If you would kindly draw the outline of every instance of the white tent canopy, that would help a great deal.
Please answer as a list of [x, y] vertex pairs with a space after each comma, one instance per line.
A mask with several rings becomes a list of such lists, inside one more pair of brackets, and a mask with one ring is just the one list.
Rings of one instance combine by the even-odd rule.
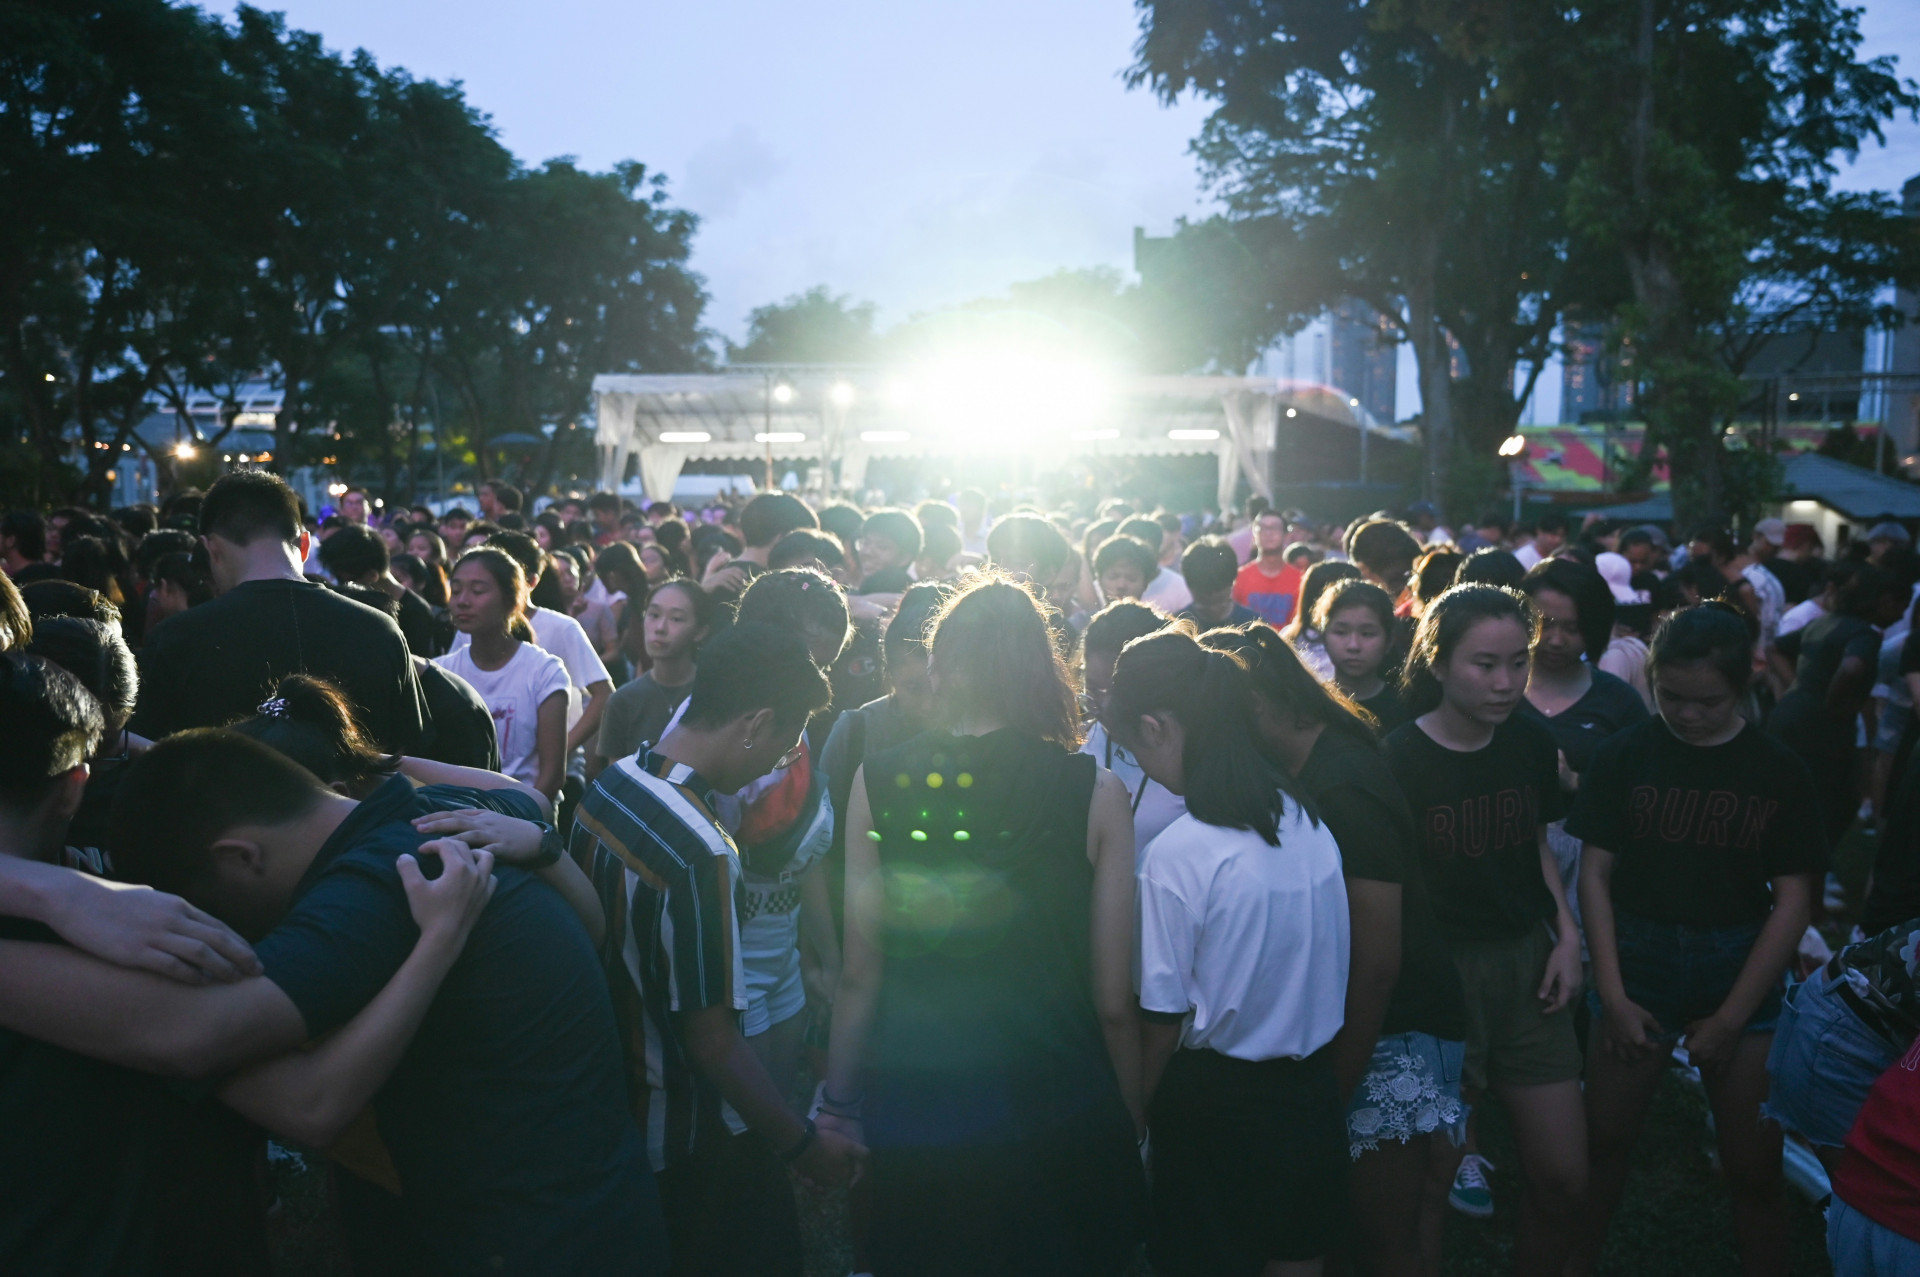
[[896, 374], [869, 367], [740, 368], [712, 375], [601, 375], [594, 378], [601, 489], [615, 489], [624, 477], [629, 456], [637, 453], [641, 485], [650, 499], [669, 499], [688, 460], [758, 460], [819, 465], [829, 477], [837, 461], [839, 489], [859, 492], [871, 459], [1021, 451], [1062, 455], [1211, 455], [1217, 458], [1219, 504], [1228, 506], [1242, 477], [1257, 494], [1269, 496], [1272, 453], [1282, 412], [1302, 411], [1401, 441], [1412, 437], [1411, 429], [1380, 425], [1345, 395], [1325, 385], [1263, 378], [1184, 376], [1132, 377], [1095, 385], [1065, 374], [1055, 383], [1024, 382], [999, 405], [985, 397], [991, 387], [934, 387], [917, 393]]

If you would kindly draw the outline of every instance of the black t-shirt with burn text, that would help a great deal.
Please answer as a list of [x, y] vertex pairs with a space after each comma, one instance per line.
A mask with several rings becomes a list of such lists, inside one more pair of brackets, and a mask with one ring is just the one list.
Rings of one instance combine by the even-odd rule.
[[1496, 728], [1488, 744], [1475, 751], [1457, 751], [1438, 744], [1414, 721], [1397, 728], [1382, 744], [1386, 759], [1413, 815], [1422, 865], [1442, 933], [1450, 942], [1516, 939], [1555, 915], [1555, 903], [1543, 877], [1539, 827], [1564, 815], [1564, 802], [1558, 782], [1557, 745], [1540, 722], [1515, 714]]
[[1610, 895], [1617, 909], [1653, 921], [1703, 927], [1735, 926], [1764, 920], [1772, 907], [1769, 879], [1788, 874], [1825, 872], [1828, 850], [1812, 777], [1805, 764], [1783, 744], [1750, 725], [1725, 744], [1699, 747], [1679, 740], [1657, 716], [1613, 738], [1600, 749], [1586, 775], [1565, 831], [1616, 856]]
[[1299, 776], [1299, 782], [1339, 845], [1345, 876], [1401, 885], [1401, 966], [1381, 1029], [1382, 1034], [1421, 1032], [1446, 1040], [1463, 1040], [1466, 1034], [1465, 1004], [1461, 981], [1440, 934], [1416, 848], [1414, 823], [1406, 802], [1376, 749], [1335, 731], [1322, 732]]

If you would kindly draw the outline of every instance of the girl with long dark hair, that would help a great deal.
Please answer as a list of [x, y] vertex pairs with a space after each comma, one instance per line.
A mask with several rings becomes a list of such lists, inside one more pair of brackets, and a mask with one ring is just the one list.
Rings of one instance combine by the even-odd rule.
[[1126, 786], [1133, 815], [1136, 853], [1142, 850], [1186, 809], [1181, 799], [1146, 775], [1124, 746], [1112, 736], [1107, 715], [1114, 671], [1121, 651], [1129, 643], [1165, 627], [1170, 621], [1163, 612], [1137, 600], [1123, 600], [1107, 605], [1088, 622], [1081, 641], [1083, 695], [1080, 706], [1089, 719], [1082, 751], [1095, 757]]
[[1442, 1140], [1458, 1140], [1466, 1121], [1458, 1081], [1467, 1027], [1461, 982], [1438, 930], [1419, 860], [1412, 817], [1398, 786], [1382, 763], [1370, 718], [1358, 705], [1314, 677], [1283, 638], [1260, 625], [1207, 634], [1204, 645], [1238, 655], [1248, 666], [1257, 697], [1256, 712], [1266, 748], [1295, 776], [1340, 846], [1350, 919], [1350, 966], [1342, 1028], [1327, 1049], [1346, 1109], [1346, 1138], [1351, 1159], [1352, 1252], [1362, 1274], [1438, 1273], [1445, 1212], [1445, 1176], [1438, 1168]]
[[500, 549], [482, 545], [463, 554], [452, 576], [450, 613], [457, 630], [469, 636], [470, 643], [435, 659], [434, 663], [460, 676], [476, 690], [492, 714], [504, 773], [530, 783], [551, 801], [558, 792], [565, 774], [569, 678], [560, 659], [535, 645], [528, 615], [528, 588], [518, 561]]
[[[1524, 1277], [1559, 1277], [1571, 1244], [1575, 1208], [1585, 1188], [1587, 1139], [1579, 1082], [1583, 1066], [1569, 1007], [1582, 986], [1580, 939], [1546, 835], [1546, 825], [1563, 814], [1556, 745], [1543, 725], [1517, 712], [1527, 684], [1538, 620], [1526, 596], [1500, 587], [1472, 583], [1445, 591], [1423, 613], [1402, 675], [1409, 711], [1417, 716], [1387, 736], [1383, 752], [1412, 810], [1435, 912], [1467, 994], [1467, 1034], [1462, 1086], [1470, 1101], [1491, 1089], [1510, 1113], [1527, 1183], [1516, 1229], [1515, 1268]], [[1483, 1157], [1466, 1155], [1451, 1195], [1457, 1205], [1492, 1213]]]
[[1384, 736], [1409, 718], [1394, 679], [1395, 636], [1399, 627], [1392, 597], [1381, 587], [1369, 581], [1350, 579], [1335, 582], [1319, 599], [1314, 611], [1314, 624], [1332, 669], [1330, 681], [1341, 693], [1369, 713]]
[[836, 999], [820, 1123], [872, 1148], [874, 1213], [868, 1254], [875, 1277], [998, 1274], [1114, 1275], [1125, 1269], [1137, 1244], [1142, 1178], [1135, 1137], [1143, 1131], [1138, 1016], [1131, 983], [1134, 906], [1132, 833], [1124, 787], [1081, 753], [1073, 692], [1035, 590], [997, 573], [981, 573], [947, 602], [933, 628], [930, 669], [942, 727], [866, 758], [855, 778], [848, 812], [846, 953]]
[[1592, 1181], [1572, 1273], [1591, 1272], [1623, 1191], [1632, 1152], [1676, 1040], [1682, 1042], [1707, 1088], [1745, 1274], [1785, 1274], [1789, 1249], [1783, 1200], [1780, 1127], [1760, 1122], [1760, 1106], [1768, 1091], [1767, 1061], [1781, 1007], [1782, 977], [1808, 924], [1813, 894], [1828, 857], [1814, 778], [1786, 746], [1746, 722], [1739, 711], [1753, 673], [1751, 633], [1746, 618], [1724, 603], [1708, 603], [1673, 613], [1655, 634], [1649, 664], [1660, 714], [1613, 737], [1594, 755], [1566, 830], [1584, 842], [1580, 886], [1591, 954], [1599, 1029], [1588, 1051], [1585, 1098], [1592, 1143]]
[[1350, 562], [1330, 559], [1311, 565], [1301, 579], [1300, 598], [1292, 619], [1279, 632], [1296, 650], [1311, 673], [1325, 681], [1334, 678], [1333, 664], [1326, 652], [1323, 634], [1316, 620], [1318, 604], [1329, 590], [1341, 582], [1360, 578], [1361, 572]]
[[[1612, 640], [1615, 604], [1610, 588], [1596, 570], [1571, 561], [1556, 559], [1541, 562], [1523, 579], [1520, 589], [1529, 596], [1539, 617], [1539, 635], [1534, 645], [1532, 666], [1520, 712], [1542, 722], [1558, 746], [1561, 788], [1573, 794], [1602, 741], [1648, 717], [1644, 704], [1630, 685], [1597, 667]], [[1561, 821], [1548, 826], [1548, 836], [1576, 922], [1580, 920], [1578, 896], [1580, 841], [1565, 832]]]
[[1114, 730], [1153, 780], [1184, 797], [1187, 809], [1139, 858], [1139, 999], [1144, 1016], [1144, 1091], [1151, 1101], [1153, 1183], [1149, 1253], [1157, 1271], [1168, 1274], [1315, 1274], [1340, 1235], [1347, 1165], [1339, 1083], [1326, 1051], [1342, 1024], [1347, 989], [1349, 924], [1340, 853], [1331, 831], [1313, 818], [1260, 740], [1254, 684], [1237, 656], [1204, 648], [1183, 628], [1136, 640], [1120, 656], [1107, 712]]

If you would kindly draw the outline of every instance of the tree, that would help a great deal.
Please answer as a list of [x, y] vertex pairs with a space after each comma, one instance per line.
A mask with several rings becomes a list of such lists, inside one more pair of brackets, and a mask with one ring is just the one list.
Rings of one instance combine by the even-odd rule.
[[779, 302], [757, 307], [749, 315], [746, 343], [726, 342], [727, 358], [731, 363], [859, 363], [874, 359], [878, 347], [874, 327], [877, 305], [833, 293], [821, 284]]
[[[220, 67], [216, 28], [194, 9], [170, 7], [159, 0], [110, 0], [90, 6], [10, 6], [0, 12], [0, 409], [29, 441], [34, 475], [25, 487], [35, 500], [74, 491], [94, 501], [103, 497], [152, 394], [177, 370], [203, 368], [216, 359], [243, 267], [227, 215], [235, 183], [229, 157], [240, 125], [230, 84]], [[78, 470], [68, 462], [70, 428], [80, 442]]]
[[1552, 154], [1556, 102], [1547, 74], [1530, 59], [1551, 14], [1539, 5], [1444, 0], [1418, 5], [1338, 0], [1307, 6], [1268, 0], [1140, 0], [1142, 33], [1129, 79], [1169, 100], [1193, 91], [1216, 104], [1194, 146], [1206, 178], [1226, 200], [1234, 227], [1265, 244], [1266, 332], [1287, 331], [1349, 296], [1373, 306], [1412, 347], [1418, 364], [1430, 495], [1452, 495], [1486, 473], [1498, 440], [1511, 431], [1532, 381], [1514, 389], [1516, 367], [1528, 363], [1537, 377], [1572, 288], [1568, 236], [1562, 220], [1565, 173]]
[[586, 407], [593, 372], [694, 369], [708, 363], [704, 283], [687, 266], [696, 219], [669, 204], [664, 180], [632, 161], [592, 174], [563, 159], [529, 170], [510, 155], [458, 86], [415, 79], [360, 52], [344, 57], [275, 16], [242, 5], [230, 24], [165, 0], [101, 0], [90, 6], [0, 6], [0, 425], [31, 448], [28, 500], [101, 499], [139, 421], [160, 404], [188, 420], [188, 401], [209, 394], [223, 402], [222, 421], [203, 442], [217, 445], [241, 410], [240, 386], [268, 375], [283, 389], [270, 462], [282, 471], [313, 462], [378, 476], [385, 491], [411, 497], [426, 432], [443, 452], [466, 447], [484, 474], [498, 434], [556, 427], [527, 474], [544, 478]]
[[1569, 13], [1567, 47], [1579, 56], [1560, 58], [1570, 148], [1577, 160], [1571, 216], [1630, 284], [1620, 328], [1633, 347], [1648, 435], [1643, 460], [1664, 449], [1681, 523], [1751, 513], [1775, 482], [1771, 457], [1726, 449], [1726, 428], [1744, 396], [1737, 376], [1765, 338], [1790, 329], [1899, 324], [1900, 314], [1877, 300], [1887, 284], [1920, 280], [1920, 233], [1887, 195], [1835, 192], [1836, 158], [1880, 137], [1882, 121], [1920, 108], [1913, 83], [1896, 77], [1892, 58], [1859, 60], [1859, 11], [1827, 0], [1610, 0]]

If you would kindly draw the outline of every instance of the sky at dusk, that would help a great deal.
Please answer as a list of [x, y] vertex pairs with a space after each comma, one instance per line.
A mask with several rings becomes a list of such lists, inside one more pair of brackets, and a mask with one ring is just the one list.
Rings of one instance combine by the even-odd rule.
[[[674, 201], [702, 216], [693, 259], [713, 294], [708, 325], [739, 340], [749, 309], [819, 284], [880, 304], [883, 324], [1068, 267], [1130, 267], [1132, 227], [1164, 235], [1178, 217], [1204, 214], [1209, 207], [1187, 148], [1206, 111], [1190, 101], [1165, 109], [1150, 94], [1124, 86], [1137, 20], [1127, 0], [813, 0], [702, 0], [689, 4], [482, 0], [272, 0], [297, 27], [320, 32], [330, 48], [362, 48], [421, 77], [464, 81], [470, 101], [491, 115], [504, 143], [528, 164], [566, 154], [595, 169], [632, 157], [669, 176]], [[1864, 21], [1868, 54], [1899, 54], [1904, 74], [1920, 77], [1920, 3], [1870, 0]], [[1848, 172], [1847, 185], [1891, 189], [1920, 171], [1920, 126], [1902, 120]]]

